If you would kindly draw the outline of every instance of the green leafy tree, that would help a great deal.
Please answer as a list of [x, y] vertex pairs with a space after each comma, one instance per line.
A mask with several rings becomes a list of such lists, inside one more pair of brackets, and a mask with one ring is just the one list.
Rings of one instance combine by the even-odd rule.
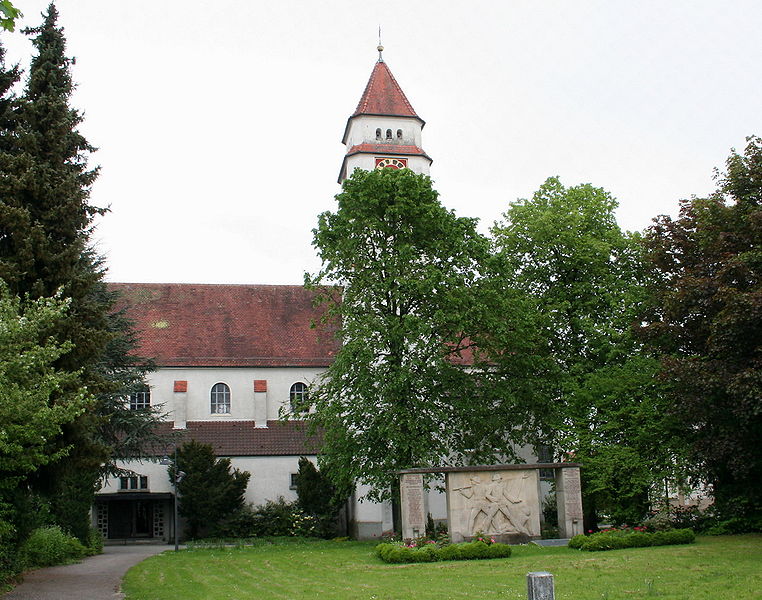
[[89, 527], [89, 510], [100, 476], [113, 465], [114, 459], [139, 453], [135, 430], [146, 431], [157, 421], [155, 413], [130, 414], [123, 398], [141, 380], [147, 365], [130, 356], [135, 341], [123, 316], [113, 313], [114, 298], [103, 281], [104, 271], [101, 260], [89, 247], [94, 217], [105, 212], [89, 203], [90, 189], [98, 170], [88, 168], [88, 155], [94, 150], [77, 129], [82, 119], [80, 113], [69, 106], [73, 86], [62, 28], [57, 26], [57, 11], [51, 3], [40, 27], [25, 31], [32, 35], [37, 54], [32, 59], [24, 95], [16, 99], [7, 91], [19, 74], [10, 69], [0, 79], [4, 93], [0, 115], [0, 278], [25, 302], [60, 294], [71, 302], [68, 312], [45, 333], [70, 349], [56, 360], [56, 369], [80, 374], [56, 392], [55, 402], [79, 395], [84, 387], [95, 398], [91, 408], [65, 427], [54, 443], [69, 450], [65, 461], [53, 461], [29, 476], [32, 488], [56, 501], [50, 503], [60, 524], [84, 541]]
[[648, 232], [649, 262], [656, 274], [652, 290], [652, 301], [643, 332], [650, 344], [661, 353], [663, 373], [671, 391], [671, 412], [681, 425], [681, 435], [690, 449], [698, 477], [712, 486], [717, 506], [726, 516], [752, 517], [762, 514], [762, 360], [762, 139], [750, 136], [744, 154], [733, 152], [727, 160], [725, 173], [718, 175], [718, 190], [708, 198], [682, 201], [679, 218], [659, 217]]
[[306, 277], [307, 284], [321, 291], [331, 326], [337, 328], [342, 347], [324, 376], [310, 389], [314, 410], [308, 417], [325, 432], [319, 463], [341, 487], [358, 481], [370, 486], [370, 498], [388, 498], [398, 469], [484, 460], [513, 453], [508, 434], [515, 440], [533, 426], [528, 403], [520, 401], [532, 392], [529, 381], [534, 353], [535, 330], [521, 296], [495, 286], [490, 276], [490, 243], [475, 230], [475, 220], [457, 217], [441, 205], [428, 177], [405, 170], [382, 169], [369, 172], [358, 170], [342, 185], [337, 211], [320, 214], [313, 242], [324, 264], [318, 274]]
[[15, 22], [19, 17], [23, 16], [19, 9], [18, 9], [8, 0], [0, 0], [0, 28], [9, 31], [14, 31], [15, 27]]
[[177, 463], [169, 468], [170, 481], [174, 481], [175, 472], [184, 472], [177, 485], [179, 496], [179, 512], [187, 521], [187, 535], [191, 538], [197, 538], [201, 533], [217, 524], [220, 520], [243, 507], [245, 491], [250, 477], [250, 473], [236, 469], [231, 470], [231, 462], [229, 458], [216, 458], [212, 446], [194, 441], [189, 441], [177, 449]]
[[643, 294], [639, 238], [622, 232], [615, 220], [616, 201], [608, 192], [587, 184], [567, 188], [556, 178], [549, 178], [531, 198], [513, 203], [504, 216], [505, 222], [492, 228], [507, 286], [522, 290], [535, 299], [537, 310], [543, 315], [542, 333], [549, 345], [555, 366], [549, 390], [552, 426], [543, 433], [557, 450], [583, 463], [583, 492], [587, 527], [595, 527], [597, 510], [604, 510], [619, 520], [634, 521], [642, 518], [648, 507], [649, 490], [659, 478], [673, 472], [674, 454], [668, 445], [670, 424], [662, 419], [665, 399], [656, 378], [656, 363], [641, 356], [630, 330]]
[[65, 457], [70, 449], [56, 445], [51, 448], [51, 441], [61, 434], [63, 426], [75, 420], [90, 404], [91, 400], [83, 389], [78, 395], [55, 402], [56, 392], [77, 378], [77, 373], [63, 372], [54, 368], [55, 361], [70, 348], [70, 344], [58, 344], [54, 339], [45, 337], [45, 332], [65, 314], [68, 303], [59, 299], [42, 299], [22, 305], [18, 298], [10, 295], [4, 285], [0, 285], [0, 582], [13, 575], [21, 566], [17, 561], [18, 547], [28, 533], [44, 519], [23, 487], [26, 478], [42, 466]]
[[85, 390], [56, 402], [56, 392], [77, 378], [77, 373], [60, 371], [54, 368], [55, 361], [71, 348], [71, 343], [60, 344], [53, 338], [44, 339], [46, 332], [65, 314], [68, 302], [52, 299], [39, 299], [22, 307], [18, 298], [10, 296], [4, 286], [0, 286], [0, 421], [2, 428], [0, 439], [0, 490], [6, 492], [14, 489], [41, 466], [55, 461], [66, 455], [71, 448], [57, 448], [51, 453], [51, 441], [61, 434], [62, 426], [75, 420], [90, 405], [91, 399]]

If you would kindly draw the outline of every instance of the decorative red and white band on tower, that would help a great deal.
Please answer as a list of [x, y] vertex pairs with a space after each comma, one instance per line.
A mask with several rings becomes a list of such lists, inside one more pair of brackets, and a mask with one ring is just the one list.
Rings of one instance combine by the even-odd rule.
[[428, 174], [432, 160], [421, 147], [421, 134], [425, 123], [416, 113], [386, 64], [382, 57], [383, 46], [378, 45], [379, 57], [355, 112], [348, 118], [342, 142], [347, 148], [338, 179], [340, 184], [357, 168], [368, 170], [385, 167], [396, 168], [407, 167], [417, 173]]

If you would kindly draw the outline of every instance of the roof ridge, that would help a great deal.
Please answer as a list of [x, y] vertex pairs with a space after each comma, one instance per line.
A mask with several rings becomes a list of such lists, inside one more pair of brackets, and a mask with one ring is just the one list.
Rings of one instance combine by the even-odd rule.
[[106, 281], [107, 286], [123, 286], [127, 285], [136, 286], [190, 286], [221, 287], [233, 287], [266, 288], [297, 288], [306, 289], [304, 284], [273, 284], [251, 283], [219, 283], [197, 282], [135, 282], [113, 281]]

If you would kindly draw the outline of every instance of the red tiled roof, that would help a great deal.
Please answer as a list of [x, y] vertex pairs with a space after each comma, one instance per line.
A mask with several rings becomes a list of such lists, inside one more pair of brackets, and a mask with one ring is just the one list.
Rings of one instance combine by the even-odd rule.
[[339, 345], [332, 333], [323, 327], [311, 328], [311, 323], [319, 320], [323, 310], [313, 307], [314, 293], [299, 286], [121, 283], [109, 283], [110, 288], [121, 294], [116, 306], [125, 308], [127, 316], [132, 320], [140, 341], [138, 352], [143, 356], [154, 358], [159, 366], [277, 367], [282, 366], [323, 367], [332, 363]]
[[379, 61], [375, 65], [356, 110], [352, 116], [364, 114], [417, 117], [417, 115], [385, 62]]
[[419, 147], [412, 145], [380, 144], [366, 143], [351, 146], [347, 152], [347, 156], [359, 153], [386, 154], [395, 155], [419, 155], [431, 160], [425, 152]]
[[192, 440], [211, 445], [218, 456], [252, 456], [315, 455], [322, 441], [322, 435], [309, 436], [307, 429], [307, 424], [303, 421], [267, 421], [268, 428], [256, 428], [254, 421], [193, 421], [187, 423], [187, 429], [173, 430], [171, 422], [160, 424], [157, 431], [158, 434], [177, 436], [177, 444]]

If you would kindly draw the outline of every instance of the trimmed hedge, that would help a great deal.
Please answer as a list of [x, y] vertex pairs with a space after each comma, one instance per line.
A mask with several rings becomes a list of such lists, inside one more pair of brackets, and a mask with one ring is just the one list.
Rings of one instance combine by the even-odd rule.
[[433, 544], [417, 548], [412, 548], [392, 543], [382, 543], [377, 545], [375, 549], [376, 555], [386, 563], [406, 563], [433, 562], [441, 560], [463, 560], [501, 558], [508, 558], [511, 554], [510, 545], [498, 543], [488, 544], [482, 541], [475, 541], [448, 545], [440, 548]]
[[606, 532], [595, 533], [589, 536], [577, 535], [570, 539], [567, 547], [590, 551], [601, 551], [627, 548], [694, 543], [696, 534], [690, 529], [678, 529], [673, 530], [652, 533], [638, 532], [629, 533], [624, 535]]

